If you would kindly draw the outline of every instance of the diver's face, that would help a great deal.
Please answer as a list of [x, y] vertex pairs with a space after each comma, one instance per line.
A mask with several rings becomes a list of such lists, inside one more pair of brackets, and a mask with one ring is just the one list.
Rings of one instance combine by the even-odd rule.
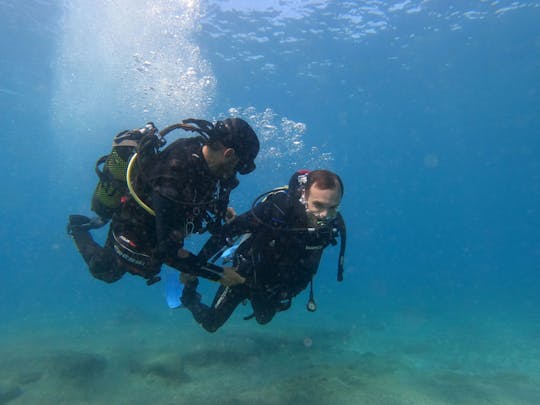
[[338, 208], [341, 201], [341, 191], [339, 187], [332, 189], [320, 189], [316, 183], [312, 185], [307, 194], [306, 205], [306, 210], [308, 217], [309, 225], [314, 226], [323, 224], [332, 220], [336, 217]]

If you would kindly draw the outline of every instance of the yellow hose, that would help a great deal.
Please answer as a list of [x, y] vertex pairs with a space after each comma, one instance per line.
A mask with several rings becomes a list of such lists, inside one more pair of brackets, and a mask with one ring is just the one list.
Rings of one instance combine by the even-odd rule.
[[143, 201], [139, 197], [136, 193], [131, 181], [131, 175], [133, 166], [135, 161], [137, 157], [137, 152], [130, 159], [127, 169], [126, 174], [126, 182], [130, 193], [137, 203], [146, 211], [153, 216], [155, 216], [155, 211]]

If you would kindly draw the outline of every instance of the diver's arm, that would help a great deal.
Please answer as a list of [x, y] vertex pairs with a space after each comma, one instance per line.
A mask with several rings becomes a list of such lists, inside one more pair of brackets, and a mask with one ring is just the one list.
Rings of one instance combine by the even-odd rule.
[[227, 224], [224, 224], [219, 232], [213, 234], [201, 249], [197, 256], [183, 249], [179, 249], [184, 253], [166, 261], [167, 264], [183, 272], [220, 282], [224, 285], [232, 285], [242, 283], [245, 281], [242, 277], [231, 268], [223, 268], [214, 264], [209, 261], [223, 249], [230, 246], [229, 241], [236, 237], [246, 233], [256, 232], [261, 227], [261, 223], [269, 223], [270, 219], [269, 214], [274, 207], [270, 201], [261, 203], [254, 209], [237, 216], [234, 220]]
[[[156, 216], [155, 220], [156, 226], [157, 252], [156, 254], [161, 261], [170, 266], [180, 271], [196, 276], [205, 278], [214, 281], [218, 281], [225, 286], [229, 286], [245, 282], [243, 277], [230, 268], [224, 268], [208, 262], [208, 258], [205, 255], [197, 256], [183, 248], [184, 243], [185, 233], [170, 225], [178, 222], [175, 213], [175, 203], [157, 192], [153, 192], [153, 203]], [[211, 241], [211, 245], [207, 249], [217, 251], [222, 244], [219, 237], [212, 236]]]
[[152, 203], [155, 214], [156, 240], [156, 246], [157, 250], [156, 255], [163, 261], [167, 261], [167, 259], [177, 257], [179, 249], [183, 248], [185, 235], [183, 231], [173, 226], [179, 222], [175, 210], [175, 203], [171, 200], [161, 195], [158, 191], [154, 191], [152, 195]]
[[194, 276], [201, 277], [214, 281], [219, 281], [223, 277], [224, 269], [221, 267], [200, 259], [194, 254], [183, 249], [181, 249], [184, 257], [178, 256], [174, 258], [169, 258], [164, 262], [168, 265], [182, 272], [190, 274]]
[[211, 236], [203, 246], [199, 252], [197, 256], [198, 260], [202, 263], [206, 262], [210, 260], [222, 250], [223, 248], [227, 246], [227, 235], [223, 233], [219, 233]]
[[179, 254], [175, 257], [167, 257], [164, 263], [182, 272], [198, 277], [202, 277], [212, 281], [217, 281], [226, 287], [244, 283], [245, 281], [244, 277], [237, 273], [235, 268], [229, 267], [221, 267], [198, 257], [184, 249], [179, 249]]
[[178, 218], [175, 218], [175, 203], [169, 199], [161, 195], [158, 191], [154, 191], [152, 200], [155, 213], [156, 236], [157, 250], [156, 254], [160, 260], [172, 267], [184, 272], [214, 280], [220, 280], [223, 270], [220, 266], [205, 266], [206, 262], [198, 259], [193, 253], [183, 249], [185, 233], [173, 227], [174, 222], [178, 223]]
[[219, 232], [215, 233], [210, 237], [202, 248], [197, 256], [200, 261], [204, 262], [208, 261], [221, 251], [232, 245], [231, 241], [238, 236], [247, 233], [254, 233], [259, 225], [254, 218], [254, 214], [251, 210], [246, 212], [237, 216], [230, 222], [222, 226]]
[[274, 221], [285, 216], [285, 208], [281, 208], [287, 204], [285, 194], [275, 195], [271, 195], [264, 201], [261, 202], [251, 209], [236, 217], [222, 227], [221, 233], [227, 237], [232, 237], [241, 235], [247, 233], [256, 233], [265, 229], [274, 226], [273, 220]]

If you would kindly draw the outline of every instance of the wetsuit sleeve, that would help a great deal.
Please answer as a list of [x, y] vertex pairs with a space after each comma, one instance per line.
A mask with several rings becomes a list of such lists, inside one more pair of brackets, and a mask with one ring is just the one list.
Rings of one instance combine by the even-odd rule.
[[212, 263], [206, 261], [191, 253], [190, 252], [188, 257], [184, 258], [177, 257], [168, 259], [165, 263], [170, 266], [180, 271], [196, 276], [205, 278], [214, 281], [219, 280], [222, 276], [223, 268]]
[[228, 242], [236, 237], [246, 233], [255, 233], [261, 226], [260, 221], [264, 219], [259, 217], [264, 210], [258, 206], [253, 210], [248, 211], [236, 217], [231, 223], [225, 224], [222, 226], [219, 232], [213, 234], [201, 249], [197, 257], [201, 263], [205, 263], [212, 258], [222, 249], [229, 246]]
[[179, 224], [179, 218], [175, 214], [175, 206], [174, 202], [163, 196], [158, 192], [154, 190], [152, 199], [155, 216], [157, 256], [164, 261], [168, 258], [177, 256], [178, 249], [183, 248], [184, 242], [185, 234], [175, 226]]
[[185, 235], [183, 232], [175, 228], [173, 224], [179, 224], [178, 219], [175, 214], [175, 203], [159, 194], [158, 192], [154, 192], [153, 197], [154, 208], [156, 216], [155, 220], [156, 226], [157, 250], [157, 255], [162, 262], [180, 271], [212, 280], [219, 280], [223, 271], [221, 267], [208, 263], [204, 258], [200, 258], [191, 253], [185, 258], [178, 257], [178, 250], [183, 247]]
[[282, 225], [286, 226], [286, 214], [288, 203], [287, 197], [285, 193], [275, 193], [277, 194], [268, 196], [266, 200], [262, 201], [250, 210], [240, 215], [233, 221], [223, 227], [225, 233], [229, 235], [240, 235], [244, 233], [257, 233], [265, 229], [278, 228]]
[[245, 213], [235, 218], [231, 223], [223, 225], [221, 229], [218, 233], [214, 233], [208, 240], [201, 249], [197, 257], [200, 263], [205, 263], [215, 256], [222, 249], [229, 246], [228, 242], [237, 236], [250, 231], [250, 226], [249, 213]]

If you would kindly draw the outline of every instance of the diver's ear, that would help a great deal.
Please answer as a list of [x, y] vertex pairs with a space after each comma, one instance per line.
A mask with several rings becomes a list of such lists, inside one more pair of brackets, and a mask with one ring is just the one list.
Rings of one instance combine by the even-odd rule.
[[235, 150], [232, 148], [229, 147], [225, 149], [223, 155], [225, 158], [229, 159], [235, 156]]
[[234, 148], [226, 148], [226, 149], [223, 154], [224, 158], [226, 162], [230, 162], [231, 164], [235, 165], [239, 162], [239, 158], [237, 156], [236, 152]]

